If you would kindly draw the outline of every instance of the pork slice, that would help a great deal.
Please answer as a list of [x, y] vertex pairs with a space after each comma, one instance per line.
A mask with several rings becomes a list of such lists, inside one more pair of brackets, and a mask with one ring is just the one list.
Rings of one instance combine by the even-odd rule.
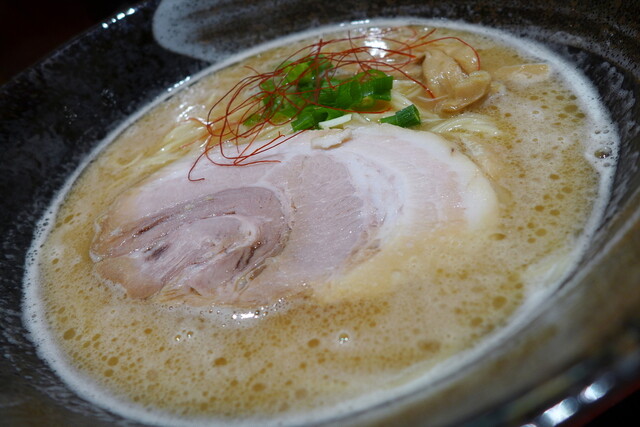
[[[361, 156], [382, 170], [374, 182], [385, 202], [395, 206], [395, 210], [387, 209], [387, 214], [394, 213], [393, 220], [396, 226], [416, 230], [428, 230], [452, 225], [472, 231], [488, 227], [497, 219], [498, 209], [497, 197], [490, 182], [473, 162], [442, 137], [431, 133], [403, 129], [390, 125], [382, 125], [373, 127], [362, 127], [353, 131], [353, 141], [341, 147], [341, 157]], [[380, 190], [389, 180], [393, 180], [391, 189]]]
[[244, 167], [225, 167], [202, 161], [194, 171], [204, 181], [192, 182], [185, 177], [194, 160], [180, 160], [156, 172], [119, 196], [97, 224], [92, 253], [98, 275], [125, 288], [132, 297], [156, 296], [161, 301], [201, 302], [246, 307], [267, 305], [340, 277], [364, 261], [385, 250], [386, 244], [399, 236], [427, 236], [430, 230], [450, 228], [473, 231], [484, 228], [497, 216], [497, 201], [491, 185], [474, 163], [440, 137], [429, 133], [406, 130], [389, 125], [348, 129], [341, 144], [329, 149], [315, 149], [312, 144], [313, 138], [323, 133], [308, 132], [295, 136], [275, 149], [256, 156], [252, 160], [278, 160], [274, 163], [259, 163]]
[[340, 274], [356, 261], [355, 257], [366, 249], [374, 250], [376, 230], [381, 216], [368, 200], [369, 196], [353, 182], [348, 166], [332, 156], [319, 152], [310, 152], [289, 158], [285, 164], [274, 167], [265, 180], [275, 186], [281, 187], [288, 203], [290, 229], [286, 241], [280, 252], [270, 257], [257, 269], [235, 281], [235, 286], [214, 286], [211, 278], [217, 266], [212, 264], [190, 278], [191, 286], [202, 290], [202, 294], [211, 297], [215, 302], [237, 306], [264, 305], [299, 292], [332, 276]]
[[96, 270], [99, 275], [123, 286], [131, 296], [145, 298], [163, 289], [176, 295], [190, 293], [207, 294], [207, 287], [191, 279], [206, 271], [209, 282], [221, 287], [229, 286], [233, 287], [237, 278], [259, 267], [266, 258], [278, 253], [284, 244], [288, 231], [280, 200], [272, 191], [262, 187], [246, 187], [221, 191], [192, 202], [186, 202], [165, 209], [152, 215], [135, 218], [125, 227], [114, 230], [105, 230], [97, 236], [92, 247], [92, 254], [96, 263]]

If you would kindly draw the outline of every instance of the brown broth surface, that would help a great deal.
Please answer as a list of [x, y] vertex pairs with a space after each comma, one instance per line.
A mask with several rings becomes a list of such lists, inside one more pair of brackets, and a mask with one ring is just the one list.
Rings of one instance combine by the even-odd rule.
[[[209, 104], [246, 71], [235, 65], [206, 77], [163, 102], [124, 131], [80, 176], [60, 207], [55, 224], [39, 256], [41, 304], [51, 334], [68, 363], [108, 393], [147, 409], [184, 417], [238, 418], [275, 417], [337, 405], [369, 394], [371, 390], [386, 391], [438, 367], [438, 363], [474, 346], [483, 338], [505, 326], [521, 304], [542, 289], [549, 289], [575, 260], [575, 246], [586, 227], [599, 194], [601, 177], [591, 161], [588, 142], [599, 129], [577, 95], [565, 83], [556, 69], [550, 79], [524, 87], [496, 87], [494, 93], [468, 110], [488, 117], [500, 131], [499, 136], [451, 131], [443, 134], [471, 157], [490, 178], [501, 203], [496, 228], [476, 235], [434, 234], [395, 240], [376, 265], [366, 263], [342, 282], [277, 304], [247, 312], [213, 306], [189, 308], [129, 299], [118, 289], [97, 281], [89, 254], [96, 219], [121, 192], [160, 167], [161, 163], [138, 161], [152, 158], [166, 142], [166, 135], [188, 117], [205, 118]], [[478, 49], [484, 69], [493, 72], [503, 66], [538, 61], [510, 46], [500, 45], [485, 36], [442, 29], [443, 34], [456, 33]], [[284, 47], [249, 58], [245, 63], [259, 69], [278, 61]]]

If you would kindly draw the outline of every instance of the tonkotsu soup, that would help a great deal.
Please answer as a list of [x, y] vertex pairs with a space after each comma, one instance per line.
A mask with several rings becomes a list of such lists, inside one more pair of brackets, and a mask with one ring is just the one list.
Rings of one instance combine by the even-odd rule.
[[592, 88], [579, 73], [543, 49], [483, 28], [438, 23], [439, 27], [398, 23], [309, 33], [234, 60], [159, 102], [107, 142], [61, 195], [33, 248], [39, 248], [27, 282], [26, 317], [42, 355], [80, 395], [115, 412], [149, 423], [303, 422], [337, 417], [412, 391], [446, 375], [509, 332], [509, 326], [525, 317], [571, 270], [600, 215], [616, 156], [616, 138]]

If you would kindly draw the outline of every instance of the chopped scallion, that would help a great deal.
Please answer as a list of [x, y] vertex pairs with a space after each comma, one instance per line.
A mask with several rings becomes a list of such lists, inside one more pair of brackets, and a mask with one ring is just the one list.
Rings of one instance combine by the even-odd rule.
[[338, 126], [348, 122], [351, 120], [352, 116], [351, 114], [347, 114], [336, 118], [324, 121], [318, 123], [319, 128], [322, 129], [330, 129], [330, 128]]
[[402, 127], [409, 127], [419, 125], [421, 122], [419, 112], [415, 105], [411, 104], [411, 105], [401, 110], [397, 111], [394, 115], [390, 116], [380, 119], [380, 123], [386, 123]]
[[261, 91], [255, 96], [262, 101], [263, 109], [260, 113], [251, 114], [243, 123], [247, 126], [252, 126], [263, 120], [268, 120], [275, 123], [283, 123], [289, 120], [294, 131], [319, 128], [319, 123], [332, 120], [351, 112], [363, 112], [372, 111], [377, 108], [380, 101], [386, 102], [391, 100], [391, 91], [393, 84], [393, 77], [381, 71], [372, 69], [364, 71], [345, 79], [337, 78], [328, 72], [334, 68], [330, 60], [321, 55], [306, 62], [285, 62], [278, 67], [271, 78], [260, 83], [259, 87]]

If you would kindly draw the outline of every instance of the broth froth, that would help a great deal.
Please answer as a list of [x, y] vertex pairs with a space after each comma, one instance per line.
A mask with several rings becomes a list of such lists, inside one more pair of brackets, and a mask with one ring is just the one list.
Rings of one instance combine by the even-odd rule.
[[[602, 166], [595, 153], [604, 148], [616, 151], [604, 134], [609, 129], [586, 87], [571, 86], [559, 58], [543, 57], [555, 70], [547, 80], [527, 85], [509, 84], [505, 91], [500, 88], [471, 110], [494, 121], [500, 133], [477, 135], [451, 130], [442, 134], [463, 149], [489, 177], [500, 199], [500, 213], [496, 227], [461, 239], [457, 234], [439, 233], [394, 240], [380, 262], [338, 284], [346, 298], [323, 297], [323, 290], [247, 311], [218, 306], [192, 307], [151, 303], [128, 298], [115, 286], [106, 286], [95, 278], [89, 253], [96, 218], [125, 189], [161, 167], [147, 162], [142, 170], [134, 161], [157, 151], [166, 135], [185, 117], [203, 117], [216, 87], [226, 87], [238, 78], [237, 68], [226, 68], [204, 78], [160, 104], [118, 136], [80, 176], [60, 206], [54, 224], [39, 255], [36, 287], [40, 299], [27, 301], [31, 312], [38, 313], [40, 328], [46, 326], [63, 362], [106, 393], [141, 419], [162, 412], [186, 421], [302, 417], [332, 407], [337, 414], [376, 402], [417, 378], [437, 371], [442, 362], [473, 348], [479, 341], [503, 330], [526, 302], [557, 284], [581, 253], [575, 248], [588, 234], [604, 197], [611, 169]], [[462, 37], [476, 47], [488, 72], [519, 63], [542, 61], [524, 48], [500, 45], [485, 34], [461, 33]], [[278, 50], [265, 52], [246, 60], [254, 68], [278, 54]]]

